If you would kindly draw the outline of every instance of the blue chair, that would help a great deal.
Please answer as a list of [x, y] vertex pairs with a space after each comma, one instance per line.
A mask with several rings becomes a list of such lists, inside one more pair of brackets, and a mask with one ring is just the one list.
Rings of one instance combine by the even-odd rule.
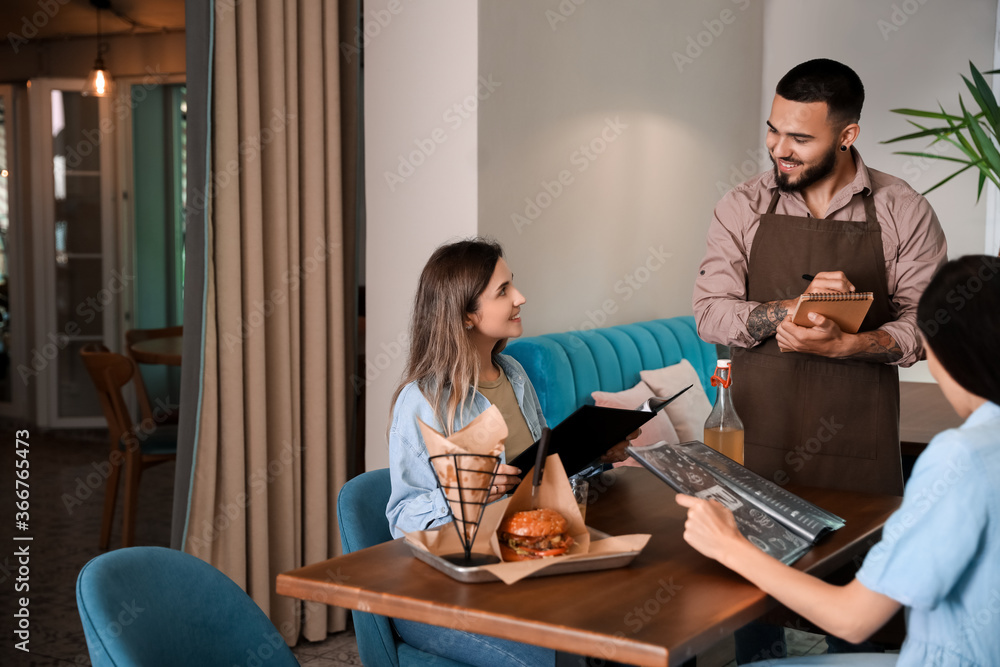
[[239, 586], [216, 568], [189, 554], [160, 547], [132, 547], [105, 553], [91, 560], [82, 568], [77, 581], [77, 602], [92, 663], [96, 667], [207, 665], [249, 664], [272, 667], [293, 667], [299, 664], [275, 627], [263, 612]]
[[[347, 482], [339, 491], [337, 515], [344, 554], [393, 540], [385, 513], [391, 490], [389, 469], [379, 469], [363, 473]], [[395, 633], [387, 617], [352, 610], [359, 654], [363, 664], [375, 667], [422, 665], [434, 665], [438, 667], [471, 667], [446, 658], [427, 653], [403, 642]]]

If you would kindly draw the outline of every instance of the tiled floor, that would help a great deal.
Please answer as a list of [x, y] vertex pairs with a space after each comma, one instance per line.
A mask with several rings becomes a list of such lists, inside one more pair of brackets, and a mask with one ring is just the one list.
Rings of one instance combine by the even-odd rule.
[[[29, 454], [30, 521], [28, 535], [32, 536], [29, 582], [30, 654], [15, 649], [12, 623], [17, 572], [12, 548], [0, 549], [0, 665], [5, 667], [90, 665], [89, 657], [75, 599], [76, 575], [85, 563], [102, 552], [97, 548], [104, 490], [100, 466], [106, 459], [107, 445], [106, 432], [63, 434], [30, 430]], [[140, 487], [136, 544], [169, 546], [174, 463], [170, 462], [145, 470]], [[335, 667], [361, 664], [352, 631], [330, 636], [325, 642], [304, 643], [292, 649], [301, 663], [313, 667]], [[13, 544], [13, 503], [6, 500], [14, 498], [13, 428], [0, 424], [0, 498], [5, 499], [0, 505], [0, 539], [6, 545]], [[120, 543], [120, 503], [111, 540], [112, 547]]]

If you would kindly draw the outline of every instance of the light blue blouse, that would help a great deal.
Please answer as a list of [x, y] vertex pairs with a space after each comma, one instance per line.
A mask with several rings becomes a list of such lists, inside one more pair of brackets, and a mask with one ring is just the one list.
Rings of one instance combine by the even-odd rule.
[[907, 637], [899, 655], [899, 666], [945, 665], [958, 667], [1000, 665], [1000, 407], [988, 402], [979, 407], [961, 427], [938, 434], [919, 458], [905, 489], [903, 504], [885, 525], [881, 542], [871, 550], [856, 577], [867, 587], [907, 606]]
[[[428, 529], [450, 521], [448, 507], [437, 487], [436, 477], [430, 466], [429, 458], [417, 421], [418, 417], [426, 424], [443, 433], [438, 416], [415, 382], [411, 382], [404, 387], [395, 401], [389, 435], [391, 494], [385, 511], [393, 537], [400, 537], [405, 532]], [[495, 359], [510, 381], [518, 403], [534, 440], [539, 440], [545, 421], [537, 395], [521, 365], [509, 355], [498, 355]], [[492, 405], [480, 392], [474, 391], [466, 403], [460, 414], [456, 413], [453, 431], [460, 430]]]

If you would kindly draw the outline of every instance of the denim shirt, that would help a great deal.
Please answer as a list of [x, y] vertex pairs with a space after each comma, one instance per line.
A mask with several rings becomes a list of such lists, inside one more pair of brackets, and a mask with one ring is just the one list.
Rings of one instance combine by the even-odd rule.
[[961, 427], [938, 433], [918, 459], [905, 489], [902, 505], [884, 525], [881, 541], [869, 552], [856, 578], [866, 587], [900, 602], [907, 607], [907, 635], [899, 656], [897, 667], [944, 665], [951, 667], [983, 667], [1000, 665], [1000, 635], [997, 618], [1000, 608], [1000, 437], [1000, 407], [987, 401], [972, 413]]
[[[403, 388], [395, 402], [389, 434], [389, 445], [391, 492], [386, 510], [386, 514], [393, 537], [401, 537], [403, 533], [433, 528], [451, 520], [447, 504], [438, 486], [416, 418], [440, 432], [444, 432], [436, 412], [414, 381]], [[510, 381], [516, 398], [534, 440], [539, 440], [545, 422], [536, 392], [520, 364], [508, 355], [497, 355], [495, 359]], [[456, 411], [453, 431], [458, 431], [491, 406], [490, 402], [476, 390], [466, 402], [460, 416]]]

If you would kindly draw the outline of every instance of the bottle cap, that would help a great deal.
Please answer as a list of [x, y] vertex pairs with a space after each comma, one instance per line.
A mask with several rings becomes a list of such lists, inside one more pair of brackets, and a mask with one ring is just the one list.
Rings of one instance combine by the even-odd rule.
[[729, 368], [731, 363], [730, 359], [718, 359], [716, 367], [719, 368]]

